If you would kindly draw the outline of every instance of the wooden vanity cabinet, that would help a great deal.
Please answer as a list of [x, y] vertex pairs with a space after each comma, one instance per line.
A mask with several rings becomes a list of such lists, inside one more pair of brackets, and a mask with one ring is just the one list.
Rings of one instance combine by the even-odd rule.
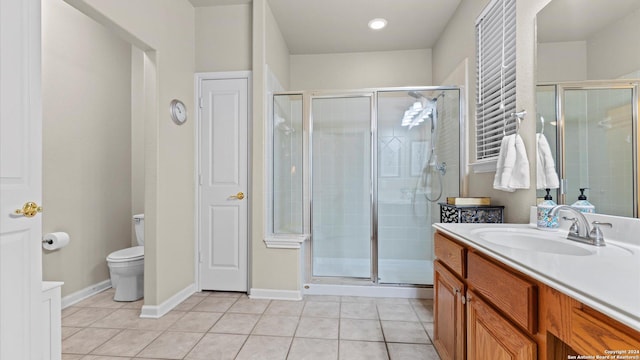
[[435, 273], [434, 280], [435, 295], [434, 310], [434, 345], [442, 359], [502, 359], [527, 360], [536, 359], [536, 343], [512, 322], [534, 333], [537, 325], [536, 311], [536, 289], [534, 284], [516, 276], [440, 233], [436, 233], [434, 246], [436, 259], [434, 266]]
[[465, 306], [463, 300], [465, 289], [464, 283], [445, 267], [439, 260], [434, 263], [434, 287], [436, 300], [434, 303], [434, 317], [438, 319], [435, 323], [439, 325], [434, 327], [434, 337], [433, 342], [439, 353], [442, 360], [460, 360], [464, 359], [465, 345]]
[[466, 288], [463, 280], [466, 249], [459, 244], [436, 232], [435, 236], [434, 251], [437, 259], [434, 263], [434, 293], [435, 297], [434, 306], [434, 337], [433, 342], [442, 360], [462, 360], [466, 358], [465, 349], [465, 300]]
[[[434, 286], [435, 290], [434, 313], [434, 346], [443, 360], [456, 359], [479, 360], [489, 359], [546, 360], [565, 360], [571, 358], [606, 356], [605, 350], [640, 351], [640, 332], [624, 325], [566, 295], [519, 272], [437, 231], [434, 241], [435, 263]], [[625, 355], [640, 355], [635, 353]]]

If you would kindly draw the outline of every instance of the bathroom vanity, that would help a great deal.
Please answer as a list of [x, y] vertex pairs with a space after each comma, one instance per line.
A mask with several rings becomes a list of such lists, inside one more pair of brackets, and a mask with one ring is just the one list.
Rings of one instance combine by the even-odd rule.
[[563, 238], [567, 231], [549, 233], [536, 230], [526, 225], [502, 224], [436, 224], [435, 244], [434, 309], [434, 344], [441, 359], [640, 359], [640, 245], [612, 241], [602, 248], [572, 242]]

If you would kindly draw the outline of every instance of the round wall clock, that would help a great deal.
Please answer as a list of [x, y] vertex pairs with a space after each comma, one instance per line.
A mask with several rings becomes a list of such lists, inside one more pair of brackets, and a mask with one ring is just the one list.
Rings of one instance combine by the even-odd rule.
[[172, 120], [177, 124], [181, 125], [185, 123], [187, 119], [187, 111], [186, 107], [182, 101], [175, 99], [170, 102], [170, 112]]

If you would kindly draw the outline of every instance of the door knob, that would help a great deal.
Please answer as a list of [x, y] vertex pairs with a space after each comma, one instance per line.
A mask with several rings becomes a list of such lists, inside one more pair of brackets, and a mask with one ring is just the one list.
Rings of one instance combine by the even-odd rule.
[[243, 192], [238, 192], [237, 194], [233, 195], [230, 196], [231, 199], [235, 199], [240, 200], [244, 199], [245, 196]]
[[15, 214], [20, 215], [22, 215], [29, 218], [33, 217], [38, 213], [42, 212], [42, 207], [37, 205], [35, 202], [26, 202], [21, 209], [17, 209], [15, 210]]

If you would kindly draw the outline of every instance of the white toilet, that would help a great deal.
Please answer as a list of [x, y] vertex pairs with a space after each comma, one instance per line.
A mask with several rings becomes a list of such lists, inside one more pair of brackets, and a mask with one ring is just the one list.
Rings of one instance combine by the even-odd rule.
[[138, 214], [133, 216], [136, 238], [139, 246], [132, 247], [119, 250], [112, 253], [106, 259], [108, 264], [112, 286], [115, 290], [114, 301], [135, 301], [143, 297], [144, 289], [143, 285], [144, 281], [143, 275], [144, 267], [144, 214]]

